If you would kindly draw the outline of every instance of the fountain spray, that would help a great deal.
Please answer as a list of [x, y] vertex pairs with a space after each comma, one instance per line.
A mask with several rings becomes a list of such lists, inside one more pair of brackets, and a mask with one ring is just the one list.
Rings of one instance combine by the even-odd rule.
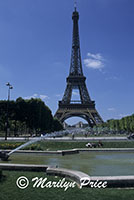
[[3, 161], [8, 161], [9, 156], [18, 150], [29, 145], [45, 139], [48, 138], [53, 138], [59, 136], [63, 136], [67, 134], [72, 134], [72, 133], [74, 134], [78, 132], [79, 131], [81, 130], [77, 128], [78, 129], [74, 128], [76, 129], [69, 129], [61, 131], [54, 132], [50, 133], [46, 133], [45, 135], [35, 139], [33, 139], [29, 141], [22, 145], [21, 145], [18, 147], [14, 149], [8, 153], [5, 151], [1, 151], [0, 154], [0, 159]]

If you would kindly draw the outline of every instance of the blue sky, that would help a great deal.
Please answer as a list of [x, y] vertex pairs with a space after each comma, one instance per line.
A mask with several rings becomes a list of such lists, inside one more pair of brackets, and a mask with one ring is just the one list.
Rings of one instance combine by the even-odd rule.
[[[0, 0], [0, 99], [7, 99], [7, 91], [6, 82], [10, 82], [14, 88], [11, 92], [11, 99], [15, 99], [21, 96], [22, 98], [41, 97], [50, 108], [54, 114], [58, 107], [58, 100], [61, 99], [66, 86], [66, 78], [69, 72], [71, 52], [72, 34], [72, 14], [74, 1], [72, 0]], [[133, 90], [134, 86], [134, 13], [134, 0], [78, 0], [77, 9], [80, 15], [79, 26], [81, 52], [84, 75], [87, 77], [86, 83], [92, 100], [95, 100], [97, 109], [104, 120], [112, 118], [119, 118], [134, 113], [134, 94]], [[77, 119], [72, 120], [69, 122], [73, 122]]]

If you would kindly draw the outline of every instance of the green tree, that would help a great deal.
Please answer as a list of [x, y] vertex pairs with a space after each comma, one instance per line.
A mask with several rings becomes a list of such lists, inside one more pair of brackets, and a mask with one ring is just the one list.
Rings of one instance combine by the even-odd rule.
[[[10, 101], [9, 104], [8, 115], [8, 119], [10, 127], [10, 130], [14, 132], [14, 136], [15, 135], [19, 132], [19, 134], [24, 131], [24, 132], [35, 133], [37, 134], [39, 132], [50, 132], [55, 130], [57, 131], [63, 129], [63, 128], [59, 121], [54, 119], [53, 118], [51, 111], [45, 104], [41, 99], [33, 99], [33, 98], [25, 100], [20, 97], [14, 101]], [[7, 101], [0, 101], [0, 131], [4, 131], [7, 113]]]

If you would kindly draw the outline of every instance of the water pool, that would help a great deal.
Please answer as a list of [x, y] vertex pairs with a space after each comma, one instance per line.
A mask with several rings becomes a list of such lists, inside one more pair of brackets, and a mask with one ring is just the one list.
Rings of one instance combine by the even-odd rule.
[[[42, 164], [61, 167], [69, 169], [78, 170], [94, 176], [105, 176], [112, 175], [110, 176], [127, 175], [134, 175], [134, 153], [132, 152], [125, 153], [123, 152], [86, 152], [82, 153], [62, 156], [63, 155], [43, 155], [34, 153], [32, 154], [24, 153], [18, 154], [20, 153], [15, 153], [11, 155], [8, 162], [5, 163], [11, 163], [30, 164]], [[2, 160], [1, 163], [3, 162]]]

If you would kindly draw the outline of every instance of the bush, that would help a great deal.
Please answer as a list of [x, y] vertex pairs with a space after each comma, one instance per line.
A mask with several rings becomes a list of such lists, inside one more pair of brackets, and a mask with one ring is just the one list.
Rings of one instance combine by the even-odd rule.
[[8, 143], [3, 142], [3, 144], [1, 141], [0, 145], [0, 149], [14, 149], [23, 144], [23, 142], [21, 143], [10, 143], [6, 142]]
[[43, 150], [40, 145], [41, 144], [32, 144], [24, 148], [24, 150]]

